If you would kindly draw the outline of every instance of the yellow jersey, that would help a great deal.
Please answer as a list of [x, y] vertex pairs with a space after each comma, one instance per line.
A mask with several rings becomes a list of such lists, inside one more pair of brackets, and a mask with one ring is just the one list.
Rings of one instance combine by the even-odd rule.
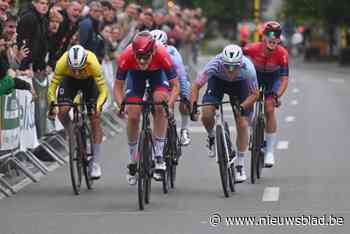
[[48, 103], [56, 102], [56, 91], [60, 83], [64, 77], [68, 77], [74, 79], [94, 79], [96, 83], [99, 93], [98, 100], [97, 98], [96, 106], [100, 109], [106, 100], [108, 96], [108, 88], [102, 74], [102, 69], [100, 64], [96, 56], [93, 52], [87, 50], [87, 58], [85, 67], [81, 71], [79, 77], [75, 77], [72, 70], [68, 64], [68, 54], [66, 51], [57, 62], [56, 65], [54, 75], [48, 90]]

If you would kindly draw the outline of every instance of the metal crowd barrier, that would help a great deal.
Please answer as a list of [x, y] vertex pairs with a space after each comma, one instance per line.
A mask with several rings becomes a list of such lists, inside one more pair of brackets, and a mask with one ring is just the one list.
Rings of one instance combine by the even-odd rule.
[[[64, 130], [59, 131], [55, 131], [47, 135], [39, 140], [39, 145], [34, 149], [29, 149], [25, 151], [13, 150], [2, 155], [0, 155], [0, 170], [10, 166], [14, 167], [24, 178], [25, 182], [21, 181], [16, 184], [12, 184], [9, 180], [8, 176], [0, 173], [0, 199], [2, 194], [7, 197], [15, 194], [23, 187], [30, 183], [35, 182], [33, 183], [39, 182], [40, 178], [41, 177], [46, 175], [60, 166], [64, 166], [68, 161], [69, 150], [65, 138]], [[103, 112], [101, 117], [103, 133], [107, 137], [104, 139], [108, 139], [122, 132], [126, 125], [116, 116], [116, 109], [108, 109], [107, 111]], [[36, 173], [28, 168], [28, 164], [36, 169]], [[26, 160], [26, 163], [25, 163], [21, 160]]]

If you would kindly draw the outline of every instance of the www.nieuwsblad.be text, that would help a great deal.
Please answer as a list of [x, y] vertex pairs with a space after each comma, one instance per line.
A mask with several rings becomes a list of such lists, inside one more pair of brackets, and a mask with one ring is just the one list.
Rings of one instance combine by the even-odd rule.
[[257, 217], [251, 216], [223, 216], [218, 213], [214, 213], [209, 216], [209, 224], [214, 227], [219, 225], [230, 226], [340, 226], [344, 225], [345, 221], [343, 217], [332, 215], [315, 216], [311, 215], [289, 216], [277, 216], [269, 215]]

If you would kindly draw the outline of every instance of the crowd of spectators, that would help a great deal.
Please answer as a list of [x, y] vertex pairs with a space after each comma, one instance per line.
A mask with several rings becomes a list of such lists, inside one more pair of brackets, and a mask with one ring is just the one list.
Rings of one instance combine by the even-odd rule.
[[205, 21], [200, 8], [193, 9], [185, 8], [174, 5], [170, 8], [154, 9], [148, 6], [142, 6], [132, 2], [125, 6], [125, 0], [105, 0], [101, 1], [67, 0], [50, 1], [46, 0], [35, 0], [18, 9], [14, 6], [15, 0], [0, 0], [0, 44], [1, 74], [6, 74], [10, 69], [12, 74], [28, 77], [32, 79], [33, 88], [39, 97], [35, 103], [35, 118], [37, 133], [39, 138], [47, 133], [46, 122], [47, 107], [46, 98], [49, 74], [53, 72], [56, 62], [71, 45], [80, 44], [95, 53], [101, 63], [108, 62], [117, 63], [118, 54], [130, 43], [137, 32], [144, 30], [161, 29], [168, 33], [169, 43], [177, 47], [181, 52], [186, 65], [197, 62], [198, 48], [199, 42], [202, 38]]

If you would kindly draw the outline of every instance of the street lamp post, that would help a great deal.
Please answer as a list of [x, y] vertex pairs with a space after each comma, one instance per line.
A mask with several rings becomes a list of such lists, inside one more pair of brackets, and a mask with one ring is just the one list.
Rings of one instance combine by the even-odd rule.
[[254, 17], [255, 27], [254, 40], [255, 42], [259, 41], [259, 33], [260, 17], [260, 12], [261, 0], [254, 0]]

